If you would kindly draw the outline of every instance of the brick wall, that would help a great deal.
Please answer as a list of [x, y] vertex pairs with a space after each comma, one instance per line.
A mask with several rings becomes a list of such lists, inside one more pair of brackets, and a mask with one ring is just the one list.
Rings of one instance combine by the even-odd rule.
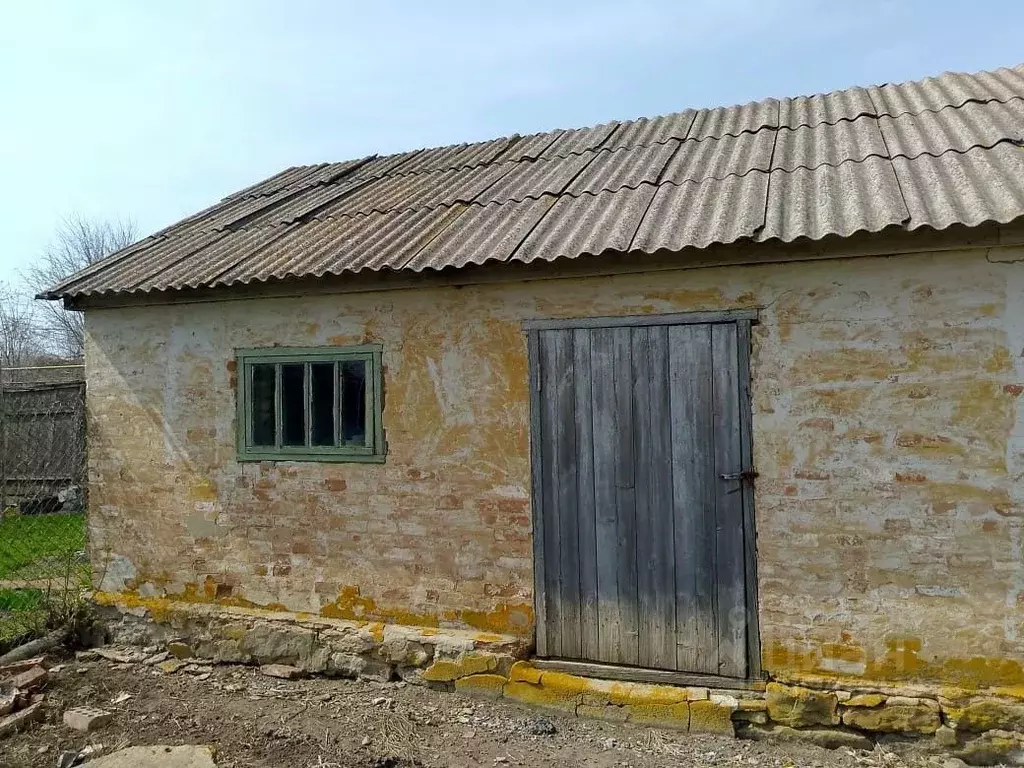
[[[526, 344], [519, 325], [524, 318], [668, 312], [761, 306], [752, 361], [761, 631], [765, 668], [776, 673], [1024, 681], [1022, 535], [1024, 453], [1019, 403], [1024, 383], [1024, 282], [1023, 251], [980, 249], [925, 255], [715, 268], [589, 278], [87, 311], [92, 548], [102, 590], [308, 611], [324, 615], [528, 633], [533, 623]], [[235, 461], [234, 347], [339, 345], [384, 343], [387, 464], [240, 464]]]

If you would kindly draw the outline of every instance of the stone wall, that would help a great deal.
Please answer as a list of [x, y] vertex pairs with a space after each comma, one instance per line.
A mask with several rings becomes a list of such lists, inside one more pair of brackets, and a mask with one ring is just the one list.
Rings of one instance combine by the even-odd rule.
[[[98, 587], [108, 593], [304, 612], [317, 616], [431, 627], [460, 627], [529, 637], [533, 629], [526, 346], [520, 323], [524, 318], [673, 312], [743, 307], [761, 307], [752, 362], [760, 617], [764, 669], [780, 680], [934, 680], [967, 686], [1024, 685], [1021, 528], [1024, 458], [1019, 398], [1024, 390], [1024, 266], [1024, 251], [1006, 248], [756, 266], [739, 266], [512, 283], [127, 308], [91, 309], [86, 313], [93, 564]], [[387, 463], [380, 465], [235, 462], [234, 349], [238, 347], [339, 345], [383, 342]]]

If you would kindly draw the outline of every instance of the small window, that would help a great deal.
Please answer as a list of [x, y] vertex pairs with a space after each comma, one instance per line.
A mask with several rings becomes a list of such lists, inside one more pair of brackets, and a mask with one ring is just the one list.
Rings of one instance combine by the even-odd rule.
[[381, 344], [355, 347], [297, 349], [275, 348], [238, 351], [237, 356], [239, 379], [238, 400], [239, 460], [345, 461], [383, 462], [385, 453], [381, 417]]

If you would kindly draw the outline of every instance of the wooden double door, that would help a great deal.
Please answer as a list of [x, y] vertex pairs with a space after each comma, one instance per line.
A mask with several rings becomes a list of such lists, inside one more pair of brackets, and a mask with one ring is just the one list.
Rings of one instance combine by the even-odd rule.
[[538, 656], [736, 678], [749, 678], [759, 672], [750, 440], [749, 353], [751, 314], [725, 313], [527, 323], [531, 370], [531, 426]]

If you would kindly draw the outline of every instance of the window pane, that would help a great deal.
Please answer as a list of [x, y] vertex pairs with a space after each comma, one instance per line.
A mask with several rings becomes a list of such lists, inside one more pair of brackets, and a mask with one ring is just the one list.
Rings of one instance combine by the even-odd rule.
[[313, 446], [333, 446], [335, 442], [335, 420], [334, 416], [335, 394], [334, 363], [311, 363], [312, 412], [311, 417], [311, 441]]
[[252, 382], [251, 403], [252, 442], [254, 446], [274, 446], [276, 442], [275, 399], [276, 382], [275, 377], [275, 366], [267, 364], [258, 364], [251, 367]]
[[366, 445], [367, 439], [366, 414], [366, 360], [347, 360], [340, 363], [341, 388], [341, 445]]
[[305, 370], [305, 364], [282, 364], [282, 444], [286, 446], [305, 446], [306, 425], [305, 418], [305, 390], [304, 386]]

